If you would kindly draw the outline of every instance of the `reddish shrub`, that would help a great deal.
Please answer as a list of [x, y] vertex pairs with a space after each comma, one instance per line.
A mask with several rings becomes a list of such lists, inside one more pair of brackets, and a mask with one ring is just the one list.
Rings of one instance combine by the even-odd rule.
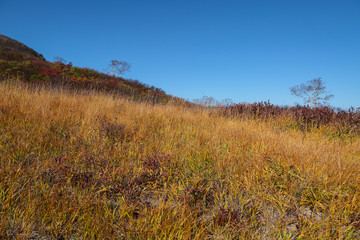
[[43, 69], [39, 70], [39, 73], [45, 75], [49, 76], [50, 77], [56, 77], [61, 75], [61, 71], [56, 69], [50, 68], [46, 68], [48, 69]]

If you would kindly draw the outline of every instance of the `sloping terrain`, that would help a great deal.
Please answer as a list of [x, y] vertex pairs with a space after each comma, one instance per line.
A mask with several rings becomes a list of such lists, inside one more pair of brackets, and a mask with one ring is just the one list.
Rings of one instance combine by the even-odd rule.
[[170, 101], [184, 102], [183, 100], [166, 94], [162, 89], [142, 83], [136, 80], [121, 78], [123, 77], [116, 77], [105, 74], [92, 69], [73, 66], [71, 62], [67, 64], [59, 62], [50, 62], [45, 60], [42, 55], [23, 44], [4, 35], [0, 35], [0, 81], [4, 80], [9, 81], [20, 81], [35, 85], [58, 87], [75, 90], [94, 90], [114, 93], [118, 96], [126, 97], [133, 100], [148, 101], [155, 103], [164, 103]]
[[168, 95], [160, 89], [136, 81], [107, 75], [88, 68], [81, 68], [59, 62], [54, 63], [46, 61], [36, 52], [17, 41], [2, 36], [0, 52], [0, 239], [238, 239], [360, 239], [360, 110], [338, 111], [327, 107], [310, 109], [305, 107], [280, 108], [267, 102], [203, 108]]
[[174, 105], [157, 105], [120, 99], [104, 93], [76, 94], [62, 90], [35, 89], [21, 83], [1, 82], [0, 90], [0, 238], [63, 239], [277, 239], [360, 239], [360, 135], [347, 135], [337, 138], [328, 132], [333, 130], [324, 126], [307, 131], [290, 127], [291, 123], [284, 121], [224, 117], [211, 110]]
[[30, 59], [36, 59], [45, 61], [45, 58], [40, 54], [31, 48], [30, 48], [24, 44], [15, 40], [4, 35], [0, 34], [0, 59], [15, 60], [13, 59], [18, 57], [17, 55]]

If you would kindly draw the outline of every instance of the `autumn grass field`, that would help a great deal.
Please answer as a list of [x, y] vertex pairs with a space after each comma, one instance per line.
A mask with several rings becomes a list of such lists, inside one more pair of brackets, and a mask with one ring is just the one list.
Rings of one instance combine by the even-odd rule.
[[325, 127], [304, 131], [293, 127], [289, 119], [263, 120], [220, 116], [215, 110], [171, 104], [156, 105], [125, 100], [110, 94], [91, 92], [79, 92], [41, 88], [30, 88], [23, 84], [0, 82], [0, 239], [360, 239], [360, 136], [356, 134], [338, 138], [331, 134], [332, 129]]

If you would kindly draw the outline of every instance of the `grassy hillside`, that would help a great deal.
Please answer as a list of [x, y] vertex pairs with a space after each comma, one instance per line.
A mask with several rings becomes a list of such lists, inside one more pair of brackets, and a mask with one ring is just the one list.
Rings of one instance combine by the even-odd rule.
[[232, 117], [220, 115], [217, 111], [176, 105], [155, 105], [116, 98], [112, 95], [96, 92], [89, 94], [42, 88], [34, 89], [20, 83], [0, 83], [0, 238], [107, 239], [343, 239], [360, 239], [360, 137], [356, 133], [333, 138], [333, 128], [325, 126], [304, 131], [291, 125], [291, 119], [261, 119]]
[[162, 89], [142, 83], [136, 80], [112, 76], [92, 69], [73, 66], [71, 62], [67, 64], [60, 62], [52, 62], [46, 61], [44, 57], [36, 51], [17, 41], [0, 34], [0, 81], [4, 80], [9, 81], [19, 81], [26, 82], [27, 84], [57, 87], [72, 89], [95, 90], [99, 91], [115, 93], [119, 96], [125, 97], [133, 100], [146, 101], [151, 101], [154, 103], [165, 103], [169, 101], [173, 101], [184, 102], [184, 100], [166, 94]]

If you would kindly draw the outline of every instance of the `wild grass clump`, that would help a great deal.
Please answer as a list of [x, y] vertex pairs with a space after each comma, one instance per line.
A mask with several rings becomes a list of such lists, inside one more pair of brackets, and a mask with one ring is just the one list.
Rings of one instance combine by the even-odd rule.
[[[297, 128], [283, 128], [284, 119], [275, 119], [244, 118], [220, 116], [211, 110], [175, 105], [158, 105], [130, 101], [94, 91], [84, 94], [68, 91], [44, 88], [30, 88], [26, 85], [1, 82], [0, 90], [0, 238], [105, 239], [341, 239], [358, 239], [360, 235], [360, 139], [359, 135], [345, 135], [341, 138], [330, 138], [321, 131], [303, 131]], [[326, 128], [327, 133], [337, 129]]]

